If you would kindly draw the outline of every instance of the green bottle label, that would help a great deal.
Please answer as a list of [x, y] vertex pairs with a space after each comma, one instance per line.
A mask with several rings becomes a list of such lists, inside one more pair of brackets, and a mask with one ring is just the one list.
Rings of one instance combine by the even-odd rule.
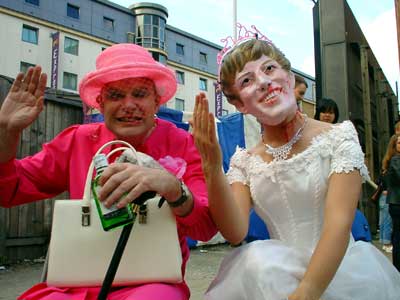
[[[119, 217], [124, 216], [127, 212], [129, 215], [130, 211], [126, 208], [128, 207], [118, 208], [115, 202], [111, 207], [107, 208], [101, 201], [98, 201], [100, 205], [101, 214], [105, 220], [111, 219], [115, 217]], [[96, 177], [93, 187], [95, 190], [94, 194], [97, 196], [99, 194], [100, 186], [98, 182], [100, 175], [97, 179]]]
[[108, 230], [134, 222], [136, 218], [136, 213], [132, 210], [132, 206], [129, 204], [125, 207], [121, 208], [117, 208], [116, 204], [114, 204], [109, 208], [105, 207], [98, 197], [100, 188], [99, 180], [104, 170], [108, 165], [107, 157], [103, 154], [100, 154], [94, 157], [94, 163], [96, 171], [96, 176], [92, 182], [92, 190], [97, 209], [99, 214], [102, 225], [104, 230], [108, 231]]

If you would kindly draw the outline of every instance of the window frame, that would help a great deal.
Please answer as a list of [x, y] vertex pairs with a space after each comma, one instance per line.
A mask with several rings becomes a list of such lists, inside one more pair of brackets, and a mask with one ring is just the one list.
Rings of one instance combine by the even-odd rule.
[[[64, 52], [72, 55], [78, 56], [79, 54], [79, 40], [65, 36], [64, 41]], [[77, 43], [76, 49], [76, 53], [72, 52], [74, 51], [69, 52], [65, 49], [71, 49], [69, 48], [74, 49], [71, 46], [67, 48], [66, 47], [66, 43], [67, 39], [71, 41], [76, 41]]]
[[25, 3], [30, 4], [36, 6], [40, 6], [40, 0], [25, 0]]
[[182, 71], [176, 70], [176, 79], [178, 84], [182, 84], [183, 86], [185, 83], [185, 73]]
[[[29, 67], [35, 67], [35, 64], [32, 64], [24, 61], [20, 61], [20, 72], [25, 73], [27, 72], [25, 71], [27, 71]], [[22, 66], [24, 65], [25, 69], [24, 71], [22, 67]]]
[[[106, 30], [113, 31], [115, 30], [115, 20], [109, 17], [105, 16], [103, 16], [103, 25]], [[111, 24], [111, 27], [107, 26], [108, 22]]]
[[200, 51], [199, 54], [199, 60], [200, 64], [207, 65], [208, 63], [207, 53]]
[[[200, 77], [199, 80], [199, 89], [203, 91], [208, 91], [208, 80], [205, 78]], [[203, 84], [204, 82], [204, 86], [203, 88]]]
[[[80, 7], [70, 3], [67, 3], [67, 16], [71, 18], [79, 20], [80, 18]], [[75, 10], [77, 11], [77, 15], [75, 16], [74, 14], [70, 14], [71, 11], [75, 11]], [[74, 10], [71, 10], [72, 9]]]
[[136, 36], [135, 43], [146, 48], [157, 48], [165, 50], [165, 26], [166, 22], [165, 19], [157, 15], [151, 14], [146, 14], [138, 16], [137, 15]]
[[[29, 43], [38, 45], [38, 42], [39, 28], [36, 28], [32, 26], [25, 24], [23, 24], [21, 40]], [[24, 39], [24, 35], [25, 37], [27, 36], [23, 33], [27, 31], [25, 30], [29, 30], [29, 32], [35, 32], [35, 38], [34, 36], [35, 41], [33, 41], [29, 38], [31, 38], [31, 34], [28, 34], [27, 39]]]
[[[63, 74], [63, 89], [71, 90], [73, 91], [77, 91], [78, 81], [78, 75], [76, 74], [64, 71]], [[75, 88], [66, 87], [66, 76], [70, 76], [68, 75], [73, 75], [75, 78]], [[72, 76], [71, 77], [72, 79]]]
[[182, 56], [184, 56], [184, 45], [179, 43], [176, 43], [176, 54]]
[[[175, 98], [175, 110], [182, 111], [186, 110], [185, 109], [185, 100], [181, 98]], [[178, 106], [177, 104], [178, 102], [180, 107], [181, 106], [183, 107], [182, 109], [179, 107], [176, 106]]]

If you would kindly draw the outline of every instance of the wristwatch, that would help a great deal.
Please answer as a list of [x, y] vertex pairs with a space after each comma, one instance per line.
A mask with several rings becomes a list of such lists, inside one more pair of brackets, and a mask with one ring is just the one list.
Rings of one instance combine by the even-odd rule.
[[190, 192], [187, 186], [181, 181], [180, 180], [181, 195], [178, 199], [172, 202], [167, 202], [170, 207], [174, 208], [178, 207], [182, 205], [188, 200], [190, 193]]

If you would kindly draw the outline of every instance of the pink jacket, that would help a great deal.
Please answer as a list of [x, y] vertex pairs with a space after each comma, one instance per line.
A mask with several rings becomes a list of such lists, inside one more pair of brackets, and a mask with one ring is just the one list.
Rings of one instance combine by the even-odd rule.
[[[50, 142], [43, 145], [43, 150], [33, 156], [18, 160], [13, 160], [4, 164], [0, 164], [0, 206], [9, 207], [42, 199], [50, 198], [64, 191], [69, 191], [71, 199], [82, 199], [87, 171], [94, 153], [105, 143], [115, 139], [114, 134], [107, 129], [103, 122], [93, 124], [77, 125], [67, 128]], [[184, 273], [186, 263], [189, 256], [189, 252], [186, 242], [185, 236], [189, 236], [193, 239], [205, 241], [213, 237], [217, 230], [211, 218], [208, 207], [206, 186], [201, 167], [201, 160], [191, 135], [173, 124], [160, 119], [156, 119], [157, 125], [155, 129], [142, 146], [136, 150], [148, 154], [157, 160], [166, 156], [179, 157], [186, 161], [187, 167], [183, 180], [194, 196], [194, 210], [187, 217], [177, 217], [179, 235], [183, 259], [182, 272]]]

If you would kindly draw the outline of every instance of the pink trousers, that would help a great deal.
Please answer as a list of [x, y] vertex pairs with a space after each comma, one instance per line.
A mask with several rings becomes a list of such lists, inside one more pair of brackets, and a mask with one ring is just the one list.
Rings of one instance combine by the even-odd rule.
[[[161, 299], [166, 300], [188, 300], [190, 295], [186, 284], [176, 284], [154, 283], [129, 287], [113, 288], [110, 292], [107, 298], [109, 300], [157, 300]], [[101, 287], [81, 288], [60, 288], [47, 286], [46, 283], [39, 283], [28, 290], [21, 295], [17, 300], [97, 300], [97, 297]]]

